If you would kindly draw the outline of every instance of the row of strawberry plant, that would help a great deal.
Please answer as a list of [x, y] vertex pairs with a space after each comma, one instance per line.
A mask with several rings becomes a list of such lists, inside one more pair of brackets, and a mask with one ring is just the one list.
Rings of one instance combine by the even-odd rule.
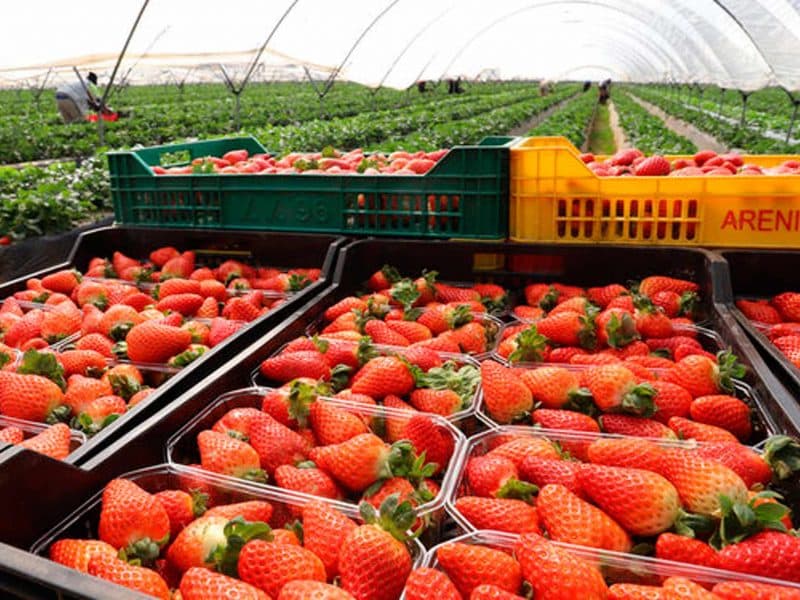
[[569, 100], [565, 104], [527, 132], [527, 136], [563, 136], [568, 138], [576, 147], [581, 148], [586, 141], [588, 128], [593, 116], [597, 100], [596, 95], [586, 93]]
[[626, 137], [632, 145], [646, 154], [693, 154], [698, 150], [694, 143], [667, 127], [661, 118], [653, 115], [624, 92], [614, 93], [614, 104], [617, 109], [621, 126]]

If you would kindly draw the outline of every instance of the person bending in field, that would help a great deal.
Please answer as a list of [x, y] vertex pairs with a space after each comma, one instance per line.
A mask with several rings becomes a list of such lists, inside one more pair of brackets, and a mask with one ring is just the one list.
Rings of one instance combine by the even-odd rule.
[[93, 72], [89, 72], [85, 82], [79, 78], [77, 81], [59, 86], [56, 93], [57, 106], [63, 120], [66, 124], [84, 120], [91, 110], [97, 110], [100, 105], [101, 94], [97, 86], [97, 75]]

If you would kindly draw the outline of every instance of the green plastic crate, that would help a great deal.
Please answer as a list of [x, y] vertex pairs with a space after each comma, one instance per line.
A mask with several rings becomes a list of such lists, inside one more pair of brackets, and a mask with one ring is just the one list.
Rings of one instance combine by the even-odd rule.
[[506, 239], [508, 232], [509, 149], [515, 137], [489, 137], [472, 146], [456, 146], [426, 174], [421, 176], [307, 175], [300, 174], [240, 175], [197, 174], [193, 175], [154, 175], [150, 167], [183, 164], [197, 157], [220, 156], [231, 150], [245, 148], [251, 153], [267, 152], [254, 137], [239, 137], [192, 143], [168, 145], [108, 154], [112, 195], [117, 223], [140, 226], [263, 230], [441, 238]]

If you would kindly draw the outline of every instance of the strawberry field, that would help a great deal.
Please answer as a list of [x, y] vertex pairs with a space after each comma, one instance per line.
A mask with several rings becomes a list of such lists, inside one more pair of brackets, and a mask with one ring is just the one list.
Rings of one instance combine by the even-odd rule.
[[8, 598], [215, 600], [238, 598], [265, 600], [767, 600], [800, 599], [800, 281], [800, 99], [798, 7], [787, 0], [652, 3], [604, 2], [482, 3], [477, 1], [300, 3], [294, 0], [221, 7], [184, 0], [89, 2], [77, 10], [31, 3], [9, 12], [0, 52], [0, 594]]

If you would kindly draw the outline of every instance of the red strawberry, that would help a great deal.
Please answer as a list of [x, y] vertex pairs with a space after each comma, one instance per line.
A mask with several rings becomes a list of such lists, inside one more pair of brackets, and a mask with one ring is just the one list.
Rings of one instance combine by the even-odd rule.
[[214, 431], [207, 430], [198, 433], [198, 445], [202, 468], [214, 472], [235, 477], [258, 480], [263, 480], [264, 475], [260, 468], [260, 461], [259, 456], [255, 449], [248, 444], [226, 434], [218, 433]]
[[98, 531], [99, 538], [117, 549], [124, 550], [128, 559], [139, 557], [142, 561], [151, 561], [158, 557], [159, 547], [165, 545], [169, 538], [170, 526], [168, 514], [157, 499], [134, 483], [123, 479], [115, 479], [108, 483], [103, 492]]
[[169, 311], [176, 312], [188, 317], [195, 315], [204, 302], [204, 298], [198, 294], [185, 293], [187, 294], [173, 294], [162, 299], [156, 304], [156, 308], [163, 312]]
[[341, 587], [358, 600], [392, 600], [399, 597], [412, 567], [410, 554], [403, 542], [405, 538], [404, 534], [413, 524], [415, 516], [410, 504], [405, 502], [398, 505], [396, 496], [392, 496], [384, 502], [378, 515], [373, 507], [366, 503], [362, 503], [361, 512], [366, 524], [355, 528], [344, 538], [339, 555], [339, 567]]
[[448, 389], [441, 390], [425, 389], [416, 389], [411, 394], [410, 401], [413, 407], [419, 411], [441, 415], [447, 417], [457, 412], [463, 408], [463, 400], [455, 391]]
[[101, 430], [127, 411], [127, 406], [124, 399], [115, 395], [107, 395], [96, 398], [83, 407], [82, 411], [77, 417], [77, 423], [72, 426], [82, 430], [89, 434], [93, 434]]
[[42, 287], [52, 292], [70, 295], [75, 288], [81, 283], [81, 274], [74, 270], [63, 270], [44, 276], [41, 281]]
[[325, 311], [324, 316], [325, 321], [330, 322], [334, 320], [343, 314], [351, 312], [355, 310], [365, 312], [368, 307], [367, 303], [363, 300], [354, 296], [350, 296], [343, 299], [331, 306]]
[[92, 350], [68, 350], [58, 354], [58, 361], [64, 366], [65, 374], [68, 377], [74, 374], [86, 375], [91, 370], [104, 370], [107, 366], [104, 356]]
[[213, 347], [217, 346], [244, 326], [244, 324], [240, 322], [236, 322], [221, 318], [212, 319], [209, 335], [209, 346]]
[[513, 371], [491, 360], [486, 360], [481, 365], [481, 376], [485, 403], [488, 414], [496, 421], [500, 423], [509, 423], [522, 417], [533, 408], [533, 399], [530, 391], [527, 386], [514, 376]]
[[537, 457], [545, 459], [557, 460], [561, 458], [559, 452], [551, 441], [540, 437], [520, 436], [500, 444], [492, 449], [487, 456], [500, 456], [511, 460], [518, 469], [525, 460], [533, 457]]
[[698, 445], [696, 452], [703, 457], [721, 463], [736, 473], [741, 477], [748, 489], [752, 488], [757, 484], [764, 486], [770, 483], [773, 475], [772, 468], [765, 458], [771, 456], [768, 450], [764, 456], [737, 442], [726, 442], [708, 442]]
[[64, 404], [70, 407], [71, 411], [76, 415], [83, 413], [92, 401], [103, 396], [110, 396], [114, 395], [114, 391], [108, 379], [97, 379], [90, 377], [86, 377], [79, 375], [72, 375], [68, 381], [68, 388], [64, 398]]
[[6, 371], [0, 371], [0, 413], [10, 417], [40, 422], [45, 422], [51, 414], [68, 414], [68, 407], [61, 408], [64, 403], [64, 398], [61, 388], [48, 378], [37, 375], [23, 375]]
[[584, 497], [578, 476], [581, 464], [576, 462], [557, 459], [548, 459], [535, 456], [525, 457], [519, 467], [519, 472], [522, 479], [536, 485], [540, 488], [548, 484], [561, 484], [579, 497]]
[[637, 329], [637, 323], [630, 310], [614, 307], [610, 307], [596, 316], [596, 331], [598, 344], [601, 348], [606, 346], [616, 349], [622, 349], [639, 339], [640, 335]]
[[272, 516], [274, 510], [272, 505], [269, 502], [256, 500], [237, 502], [238, 503], [220, 505], [213, 507], [206, 512], [204, 516], [213, 517], [222, 517], [230, 521], [239, 517], [250, 522], [268, 522]]
[[564, 487], [557, 484], [548, 484], [541, 489], [537, 498], [537, 511], [541, 522], [551, 539], [586, 546], [622, 552], [629, 552], [633, 544], [624, 529], [603, 511], [583, 500]]
[[784, 321], [795, 322], [800, 322], [800, 294], [792, 292], [786, 292], [775, 296], [771, 299], [770, 303], [780, 314]]
[[24, 439], [24, 434], [22, 430], [16, 427], [12, 426], [8, 426], [0, 429], [0, 442], [11, 444], [17, 444], [21, 443]]
[[692, 398], [691, 394], [678, 384], [657, 380], [650, 382], [651, 387], [655, 389], [656, 393], [654, 400], [656, 411], [652, 418], [662, 423], [667, 423], [669, 419], [675, 416], [680, 417], [687, 417], [689, 414]]
[[310, 405], [309, 420], [313, 432], [318, 443], [323, 446], [340, 443], [349, 440], [357, 435], [370, 432], [362, 419], [354, 413], [322, 400], [318, 400]]
[[126, 338], [128, 356], [132, 361], [150, 363], [164, 363], [172, 357], [184, 351], [192, 342], [191, 333], [180, 328], [162, 324], [153, 321], [149, 321], [132, 327]]
[[278, 467], [285, 464], [294, 464], [305, 460], [308, 444], [302, 436], [270, 417], [263, 419], [255, 420], [250, 424], [249, 439], [250, 444], [259, 456], [261, 468], [271, 477]]
[[738, 309], [749, 319], [753, 321], [770, 324], [777, 324], [782, 322], [783, 320], [777, 309], [769, 304], [765, 301], [751, 301], [742, 299], [735, 302]]
[[66, 459], [70, 452], [71, 441], [69, 428], [64, 423], [58, 423], [49, 427], [35, 436], [21, 442], [20, 446], [58, 460], [62, 460]]
[[548, 409], [572, 409], [584, 412], [593, 407], [591, 396], [587, 389], [580, 388], [578, 377], [570, 370], [559, 367], [543, 367], [523, 371], [520, 378], [530, 391], [534, 402]]
[[665, 425], [657, 421], [638, 417], [620, 414], [608, 414], [597, 418], [603, 431], [607, 433], [629, 436], [653, 438], [671, 438], [673, 439], [677, 437], [674, 431]]
[[82, 312], [73, 304], [69, 300], [59, 304], [52, 309], [44, 313], [40, 326], [40, 336], [50, 343], [55, 343], [81, 330]]
[[548, 429], [561, 429], [573, 431], [585, 431], [595, 433], [599, 433], [600, 429], [595, 420], [585, 414], [565, 410], [543, 409], [536, 409], [531, 415], [534, 423], [539, 425]]
[[178, 250], [170, 246], [166, 246], [157, 249], [150, 253], [149, 257], [151, 262], [160, 268], [170, 260], [179, 256], [180, 254]]
[[242, 549], [238, 561], [238, 573], [242, 580], [266, 592], [272, 598], [278, 598], [282, 588], [291, 581], [306, 580], [326, 582], [326, 574], [324, 565], [314, 553], [303, 547], [272, 543], [257, 539], [247, 543]]
[[636, 166], [634, 173], [637, 176], [664, 176], [669, 174], [671, 170], [671, 164], [662, 156], [654, 155], [647, 158]]
[[790, 335], [773, 339], [773, 344], [786, 356], [789, 361], [797, 367], [800, 368], [800, 335]]
[[339, 554], [344, 540], [357, 527], [355, 523], [343, 514], [330, 506], [319, 501], [313, 501], [303, 506], [302, 511], [304, 538], [304, 546], [318, 556], [322, 561], [327, 572], [328, 578], [332, 580], [338, 573]]
[[640, 293], [652, 298], [655, 294], [661, 291], [672, 291], [679, 294], [686, 292], [699, 292], [699, 286], [695, 283], [684, 280], [661, 276], [652, 276], [643, 279], [639, 285], [639, 293]]
[[663, 589], [670, 600], [674, 599], [677, 600], [681, 599], [694, 600], [717, 600], [717, 597], [702, 586], [684, 577], [677, 576], [667, 577], [663, 584]]
[[655, 547], [656, 551], [656, 558], [693, 564], [711, 568], [719, 568], [719, 558], [716, 550], [703, 541], [671, 533], [662, 533], [657, 539]]
[[693, 439], [702, 442], [737, 442], [736, 437], [728, 431], [712, 425], [708, 425], [679, 417], [673, 417], [668, 421], [668, 425], [681, 439]]
[[277, 600], [354, 600], [352, 595], [338, 587], [325, 583], [307, 580], [296, 580], [288, 583], [282, 588]]
[[699, 355], [687, 356], [676, 363], [672, 370], [664, 374], [664, 380], [681, 386], [691, 393], [694, 398], [722, 393], [731, 393], [734, 388], [734, 379], [744, 376], [744, 368], [737, 362], [736, 357], [729, 353], [721, 353], [717, 363], [705, 356]]
[[713, 395], [696, 398], [692, 403], [690, 409], [691, 418], [698, 422], [724, 429], [732, 433], [741, 441], [745, 441], [749, 439], [752, 433], [752, 427], [749, 405], [734, 397], [725, 395]]
[[763, 531], [743, 541], [724, 547], [719, 553], [719, 566], [723, 569], [763, 576], [786, 581], [800, 582], [800, 539], [786, 533], [775, 531]]
[[262, 591], [246, 583], [205, 568], [193, 567], [186, 571], [180, 581], [180, 593], [182, 600], [204, 600], [211, 598], [233, 597], [243, 600], [269, 600], [268, 596]]
[[300, 463], [299, 467], [291, 465], [281, 465], [274, 471], [274, 479], [279, 487], [325, 498], [336, 499], [342, 498], [342, 494], [335, 482], [323, 471], [312, 466], [314, 463]]
[[414, 570], [410, 575], [407, 580], [405, 588], [405, 596], [406, 600], [429, 600], [433, 598], [444, 600], [462, 600], [462, 596], [451, 580], [441, 571], [432, 568], [422, 567]]
[[507, 553], [484, 546], [454, 542], [449, 544], [440, 546], [436, 552], [436, 557], [441, 567], [450, 578], [463, 597], [469, 597], [473, 590], [480, 585], [485, 584], [494, 585], [505, 591], [512, 593], [519, 591], [522, 581], [521, 566]]
[[411, 442], [417, 455], [425, 454], [425, 462], [436, 466], [434, 474], [444, 471], [449, 463], [454, 450], [454, 442], [453, 435], [444, 427], [435, 423], [430, 417], [422, 415], [413, 415], [406, 424], [404, 437]]
[[589, 368], [584, 374], [583, 380], [591, 393], [596, 405], [604, 412], [613, 411], [621, 411], [645, 417], [653, 416], [655, 410], [653, 399], [656, 391], [648, 384], [641, 384], [637, 385], [635, 376], [630, 370], [621, 365], [607, 365]]
[[607, 596], [607, 588], [599, 569], [594, 565], [553, 544], [537, 534], [525, 534], [516, 541], [514, 548], [514, 555], [520, 563], [523, 578], [532, 585], [537, 600], [564, 600], [572, 598], [587, 600], [604, 600]]
[[132, 565], [121, 559], [103, 554], [96, 554], [90, 559], [87, 571], [89, 575], [95, 576], [163, 600], [169, 600], [170, 596], [169, 588], [163, 578], [154, 571], [147, 568]]
[[518, 471], [514, 463], [510, 460], [502, 456], [485, 455], [469, 458], [466, 467], [466, 479], [473, 494], [481, 497], [512, 498], [529, 500], [536, 489], [535, 486], [520, 481]]
[[484, 584], [474, 588], [469, 600], [524, 600], [522, 596], [508, 592], [494, 585]]
[[164, 508], [168, 515], [170, 523], [170, 537], [174, 540], [178, 533], [192, 521], [205, 513], [208, 496], [199, 492], [190, 494], [181, 490], [164, 490], [153, 495]]
[[476, 529], [489, 529], [517, 533], [540, 532], [536, 508], [521, 500], [496, 498], [484, 498], [473, 496], [464, 496], [456, 500], [455, 505], [456, 510]]
[[214, 298], [208, 297], [203, 300], [203, 302], [196, 312], [196, 317], [201, 318], [212, 319], [219, 316], [219, 310], [218, 301]]
[[161, 279], [164, 280], [171, 278], [177, 277], [185, 279], [189, 278], [194, 270], [195, 264], [195, 259], [194, 252], [185, 252], [178, 256], [169, 260], [161, 267]]
[[396, 346], [408, 346], [410, 341], [391, 327], [385, 322], [373, 319], [368, 321], [365, 325], [364, 332], [371, 337], [372, 341], [379, 344], [384, 344]]
[[725, 600], [764, 600], [768, 599], [773, 600], [796, 600], [800, 599], [800, 592], [795, 588], [789, 588], [779, 585], [758, 582], [726, 581], [727, 582], [717, 583], [712, 589], [713, 594], [718, 598]]
[[194, 520], [181, 530], [169, 547], [166, 559], [180, 571], [184, 572], [194, 567], [214, 568], [216, 560], [216, 545], [227, 546], [227, 537], [224, 532], [229, 519], [221, 516], [210, 516], [206, 514]]
[[629, 294], [628, 289], [619, 284], [612, 284], [600, 287], [589, 288], [587, 291], [587, 296], [590, 301], [598, 306], [602, 309], [605, 309], [610, 302], [617, 297]]
[[49, 554], [50, 560], [85, 573], [88, 572], [88, 566], [92, 557], [96, 555], [102, 555], [112, 557], [117, 557], [117, 550], [112, 546], [100, 540], [70, 539], [61, 539], [50, 545]]
[[537, 329], [539, 333], [555, 344], [567, 346], [579, 346], [590, 350], [595, 348], [597, 344], [597, 339], [595, 331], [595, 324], [592, 318], [573, 311], [546, 317], [536, 322]]
[[330, 379], [331, 370], [324, 358], [318, 351], [299, 351], [301, 352], [283, 353], [264, 360], [259, 369], [262, 375], [271, 380], [283, 383], [299, 378], [307, 377], [311, 379], [326, 380]]
[[81, 337], [75, 344], [76, 350], [83, 351], [91, 351], [100, 355], [105, 358], [112, 358], [113, 354], [112, 350], [114, 345], [113, 341], [99, 333], [92, 333]]
[[353, 378], [351, 389], [355, 394], [365, 394], [378, 400], [389, 395], [406, 396], [414, 387], [414, 379], [406, 364], [397, 357], [389, 356], [380, 356], [371, 360], [364, 365]]

